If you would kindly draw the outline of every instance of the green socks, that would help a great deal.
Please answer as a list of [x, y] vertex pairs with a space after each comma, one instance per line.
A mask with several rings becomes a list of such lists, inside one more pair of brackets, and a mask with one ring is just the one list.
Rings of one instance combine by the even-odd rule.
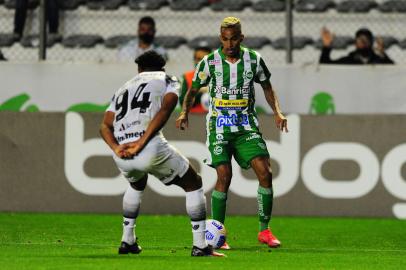
[[[258, 189], [257, 199], [258, 203], [259, 227], [260, 231], [267, 229], [271, 218], [273, 201], [273, 192], [272, 188], [266, 188], [259, 186]], [[212, 218], [221, 222], [224, 224], [225, 219], [226, 207], [227, 193], [216, 191], [218, 190], [213, 190], [211, 198], [212, 214]]]
[[222, 192], [215, 190], [213, 190], [211, 198], [212, 215], [212, 219], [217, 220], [224, 224], [226, 209], [226, 207], [227, 193]]
[[268, 225], [270, 221], [272, 212], [273, 198], [273, 191], [272, 187], [268, 188], [265, 188], [260, 186], [258, 187], [257, 196], [258, 206], [259, 226], [259, 230], [262, 231], [266, 229], [268, 229]]

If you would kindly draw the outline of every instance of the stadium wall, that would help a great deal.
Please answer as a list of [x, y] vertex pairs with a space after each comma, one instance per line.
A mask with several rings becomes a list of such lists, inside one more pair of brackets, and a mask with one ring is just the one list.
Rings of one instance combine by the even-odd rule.
[[[286, 112], [304, 114], [341, 114], [362, 113], [369, 114], [380, 113], [401, 114], [406, 111], [406, 104], [403, 97], [405, 92], [406, 78], [406, 66], [367, 66], [363, 67], [349, 66], [325, 66], [312, 65], [308, 66], [271, 66], [271, 80], [278, 94], [282, 109]], [[38, 63], [26, 64], [0, 63], [0, 80], [2, 84], [0, 94], [0, 110], [28, 111], [32, 110], [49, 111], [103, 111], [115, 91], [126, 81], [133, 77], [136, 72], [135, 64], [120, 64], [60, 63]], [[256, 103], [261, 111], [270, 112], [270, 108], [267, 104], [260, 86], [256, 93]], [[171, 74], [179, 76], [188, 68], [170, 62], [165, 69]]]
[[[274, 215], [317, 216], [350, 216], [406, 218], [406, 115], [358, 115], [308, 116], [291, 114], [289, 118], [289, 134], [280, 134], [273, 126], [273, 118], [268, 115], [260, 115], [262, 130], [271, 154], [274, 177], [275, 196]], [[32, 113], [22, 112], [0, 112], [0, 203], [0, 211], [67, 212], [90, 212], [101, 213], [121, 211], [121, 197], [127, 186], [126, 182], [119, 174], [111, 158], [111, 151], [98, 135], [98, 127], [103, 113], [47, 112]], [[164, 132], [169, 141], [187, 156], [203, 177], [207, 198], [215, 184], [215, 171], [202, 163], [207, 153], [205, 145], [204, 117], [192, 115], [190, 129], [182, 133], [174, 128], [175, 114], [169, 121]], [[185, 214], [184, 195], [178, 187], [166, 187], [151, 176], [143, 201], [142, 212], [152, 214]], [[234, 164], [234, 175], [229, 194], [228, 214], [250, 215], [256, 213], [256, 196], [257, 182], [252, 172], [239, 170]]]

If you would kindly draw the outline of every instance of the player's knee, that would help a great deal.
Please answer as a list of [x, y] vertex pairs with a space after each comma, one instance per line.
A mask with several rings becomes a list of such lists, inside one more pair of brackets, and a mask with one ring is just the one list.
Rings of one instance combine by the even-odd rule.
[[232, 176], [232, 172], [230, 171], [225, 171], [223, 172], [218, 174], [218, 181], [224, 184], [229, 184], [231, 182]]
[[196, 178], [195, 183], [196, 190], [202, 188], [202, 177], [198, 174], [196, 174]]
[[269, 170], [263, 170], [263, 171], [258, 173], [258, 179], [261, 184], [264, 184], [261, 186], [267, 186], [271, 184], [272, 182], [272, 172]]
[[223, 183], [227, 183], [231, 182], [232, 176], [232, 172], [230, 168], [226, 167], [220, 167], [218, 168], [217, 169], [217, 175], [218, 181]]

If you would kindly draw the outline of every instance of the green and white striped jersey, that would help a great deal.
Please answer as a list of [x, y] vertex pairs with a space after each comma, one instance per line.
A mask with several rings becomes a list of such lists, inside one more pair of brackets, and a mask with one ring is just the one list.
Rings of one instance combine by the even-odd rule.
[[193, 79], [192, 88], [199, 89], [203, 86], [208, 85], [210, 98], [209, 109], [207, 116], [207, 129], [208, 133], [230, 133], [242, 131], [258, 131], [258, 125], [257, 114], [255, 110], [255, 95], [254, 82], [259, 83], [269, 80], [271, 75], [265, 63], [259, 53], [255, 51], [241, 46], [240, 54], [240, 58], [237, 62], [233, 63], [228, 62], [225, 56], [220, 48], [206, 56], [197, 65]]

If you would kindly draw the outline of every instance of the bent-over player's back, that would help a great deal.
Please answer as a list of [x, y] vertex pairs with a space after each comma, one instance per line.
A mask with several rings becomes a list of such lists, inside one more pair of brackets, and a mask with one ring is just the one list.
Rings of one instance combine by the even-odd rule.
[[179, 89], [179, 84], [177, 80], [171, 79], [164, 72], [160, 71], [158, 72], [142, 72], [127, 82], [116, 92], [108, 110], [115, 112], [114, 127], [114, 134], [117, 140], [121, 144], [138, 140], [144, 133], [151, 121], [161, 108], [163, 98], [166, 93], [172, 92], [178, 95]]

